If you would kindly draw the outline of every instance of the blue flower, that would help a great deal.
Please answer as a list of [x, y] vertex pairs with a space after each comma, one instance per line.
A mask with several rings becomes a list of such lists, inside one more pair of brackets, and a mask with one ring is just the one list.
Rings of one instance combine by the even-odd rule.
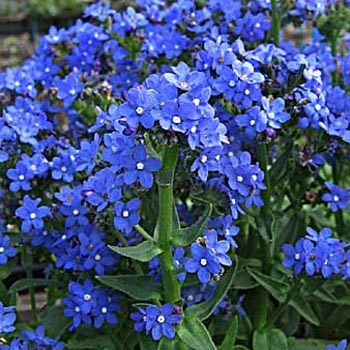
[[179, 103], [175, 101], [168, 101], [164, 106], [162, 110], [161, 116], [159, 122], [162, 128], [166, 130], [171, 129], [178, 132], [184, 133], [197, 123], [200, 118], [200, 115], [196, 113], [196, 109], [194, 104], [187, 102], [183, 103]]
[[244, 127], [244, 131], [247, 136], [251, 139], [255, 137], [257, 132], [262, 132], [266, 130], [267, 126], [267, 121], [268, 121], [266, 113], [262, 113], [258, 106], [254, 106], [245, 114], [240, 115], [236, 116], [235, 120], [236, 120], [238, 126]]
[[152, 172], [156, 172], [161, 168], [161, 164], [160, 160], [154, 157], [148, 157], [146, 149], [143, 145], [139, 144], [134, 148], [132, 156], [124, 163], [125, 171], [123, 176], [124, 182], [128, 185], [134, 184], [138, 179], [141, 185], [141, 186], [147, 189], [151, 188], [153, 183], [153, 176]]
[[44, 206], [38, 207], [39, 203], [41, 202], [41, 198], [32, 199], [26, 194], [23, 201], [23, 206], [17, 208], [15, 213], [17, 217], [22, 218], [22, 224], [21, 228], [23, 232], [29, 232], [32, 228], [37, 229], [41, 229], [44, 227], [44, 223], [43, 219], [50, 216], [50, 211], [48, 207]]
[[328, 345], [325, 350], [346, 350], [347, 344], [347, 340], [343, 339], [343, 341], [342, 339], [338, 345]]
[[165, 73], [164, 76], [166, 80], [173, 84], [180, 89], [185, 91], [189, 91], [193, 88], [196, 87], [196, 88], [205, 82], [206, 78], [205, 74], [201, 72], [195, 71], [191, 71], [185, 62], [181, 62], [175, 67], [171, 67], [173, 73]]
[[45, 334], [45, 326], [41, 325], [40, 324], [34, 331], [24, 330], [21, 331], [21, 337], [20, 337], [25, 343], [28, 342], [29, 348], [33, 347], [35, 349], [42, 349], [59, 350], [63, 350], [64, 348], [64, 343], [52, 338], [46, 337]]
[[333, 212], [346, 209], [349, 206], [350, 202], [350, 192], [348, 189], [344, 189], [332, 183], [328, 182], [325, 183], [325, 184], [329, 191], [322, 196], [322, 200], [327, 203], [330, 203], [330, 207]]
[[5, 236], [0, 232], [0, 265], [4, 265], [7, 264], [9, 258], [11, 258], [15, 256], [16, 254], [16, 249], [12, 247], [11, 243], [10, 238], [9, 236]]
[[15, 327], [12, 325], [14, 324], [16, 320], [16, 316], [15, 311], [14, 313], [15, 307], [13, 306], [7, 307], [6, 308], [0, 300], [0, 334], [6, 333], [10, 333], [15, 331]]
[[221, 267], [218, 259], [214, 253], [211, 248], [204, 247], [197, 243], [192, 243], [190, 249], [192, 258], [188, 259], [184, 266], [185, 270], [190, 273], [196, 273], [198, 278], [200, 282], [204, 284], [208, 283], [212, 275], [218, 275], [221, 271]]
[[63, 80], [57, 77], [55, 78], [54, 83], [57, 87], [58, 91], [57, 95], [59, 99], [63, 101], [64, 107], [69, 107], [75, 100], [84, 88], [84, 84], [79, 80], [80, 76], [77, 73], [69, 75], [67, 77], [63, 79]]
[[116, 228], [127, 234], [131, 232], [134, 226], [138, 224], [140, 220], [140, 215], [139, 217], [138, 211], [141, 202], [138, 198], [134, 198], [126, 203], [121, 202], [117, 202], [115, 206], [115, 213], [114, 224]]
[[28, 165], [23, 161], [18, 161], [16, 164], [16, 168], [14, 169], [9, 169], [6, 174], [8, 178], [12, 180], [10, 184], [10, 191], [14, 192], [18, 192], [20, 190], [27, 191], [31, 189], [31, 185], [30, 180], [34, 178], [34, 173]]
[[147, 334], [151, 333], [153, 340], [157, 341], [164, 337], [172, 340], [175, 336], [175, 326], [182, 320], [182, 315], [178, 311], [174, 305], [170, 304], [165, 304], [159, 308], [153, 305], [146, 306], [146, 309], [139, 307], [137, 312], [131, 314], [131, 318], [135, 323], [134, 327], [135, 331], [140, 332], [145, 330]]
[[277, 129], [281, 128], [282, 124], [290, 120], [291, 116], [286, 112], [284, 112], [285, 107], [285, 103], [283, 99], [282, 98], [278, 98], [274, 99], [271, 103], [266, 97], [263, 97], [262, 100], [263, 113], [265, 113], [268, 123], [269, 126], [275, 129]]
[[155, 90], [150, 90], [146, 89], [142, 86], [138, 86], [140, 87], [130, 89], [126, 94], [127, 103], [119, 106], [119, 112], [121, 116], [124, 116], [129, 126], [136, 129], [140, 123], [144, 128], [149, 129], [153, 127], [155, 120], [153, 115], [155, 112], [153, 111], [159, 107], [158, 95]]
[[216, 230], [212, 229], [213, 230], [207, 231], [204, 235], [204, 236], [206, 240], [206, 247], [210, 249], [215, 255], [218, 261], [221, 265], [227, 266], [231, 266], [232, 262], [230, 258], [226, 253], [230, 250], [230, 245], [226, 240], [222, 240], [218, 241], [218, 236]]
[[265, 17], [262, 13], [256, 14], [258, 15], [254, 15], [248, 10], [245, 15], [236, 21], [235, 34], [240, 36], [248, 42], [252, 42], [264, 39], [266, 34], [270, 27], [270, 23]]

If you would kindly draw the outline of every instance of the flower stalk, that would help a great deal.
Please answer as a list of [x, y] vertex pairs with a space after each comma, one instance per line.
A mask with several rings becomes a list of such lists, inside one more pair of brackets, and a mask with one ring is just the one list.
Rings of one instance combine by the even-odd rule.
[[163, 252], [160, 256], [160, 262], [162, 269], [164, 297], [167, 302], [176, 303], [180, 298], [180, 290], [173, 262], [173, 257], [171, 249], [171, 237], [173, 229], [173, 180], [179, 151], [176, 146], [166, 146], [164, 149], [162, 160], [163, 167], [159, 173], [158, 180], [159, 204], [159, 216], [158, 220], [159, 235], [158, 239], [159, 245]]

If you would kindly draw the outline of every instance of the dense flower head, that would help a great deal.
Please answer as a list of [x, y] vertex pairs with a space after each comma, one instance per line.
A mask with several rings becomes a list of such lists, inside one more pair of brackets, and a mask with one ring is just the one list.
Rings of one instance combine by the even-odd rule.
[[331, 237], [332, 231], [328, 228], [324, 228], [318, 233], [309, 226], [307, 229], [308, 234], [305, 238], [301, 238], [296, 242], [295, 246], [288, 244], [283, 244], [283, 249], [285, 256], [283, 263], [284, 266], [288, 268], [293, 268], [296, 274], [300, 274], [304, 269], [307, 275], [312, 276], [320, 273], [324, 278], [329, 278], [335, 275], [343, 275], [344, 280], [349, 278], [346, 267], [347, 265], [346, 253], [347, 249], [347, 244], [335, 238]]
[[[118, 323], [117, 313], [123, 300], [117, 293], [96, 284], [103, 274], [119, 275], [144, 272], [146, 281], [152, 278], [155, 289], [164, 279], [164, 242], [159, 243], [159, 202], [157, 196], [163, 187], [174, 186], [173, 220], [174, 232], [168, 232], [170, 245], [174, 234], [193, 224], [199, 238], [183, 245], [170, 247], [169, 267], [182, 290], [175, 304], [137, 306], [138, 311], [131, 315], [136, 331], [151, 334], [153, 340], [172, 339], [187, 307], [211, 300], [223, 289], [218, 287], [225, 270], [232, 269], [233, 253], [254, 264], [260, 257], [254, 245], [258, 234], [271, 249], [271, 259], [277, 259], [275, 248], [282, 220], [290, 216], [302, 225], [317, 225], [328, 219], [340, 237], [344, 232], [340, 228], [350, 202], [348, 183], [342, 179], [348, 170], [350, 135], [350, 65], [348, 28], [338, 30], [337, 11], [344, 13], [349, 1], [321, 0], [297, 0], [287, 4], [277, 3], [278, 24], [306, 22], [307, 40], [290, 40], [287, 29], [277, 33], [276, 10], [270, 0], [233, 1], [217, 0], [199, 1], [183, 0], [170, 3], [162, 0], [136, 0], [136, 8], [129, 6], [118, 12], [106, 1], [99, 1], [86, 8], [83, 17], [68, 28], [50, 27], [48, 34], [41, 38], [33, 55], [19, 67], [6, 69], [0, 76], [0, 266], [16, 255], [16, 246], [32, 245], [35, 259], [50, 260], [50, 266], [45, 272], [50, 280], [64, 275], [63, 282], [68, 284], [68, 295], [63, 300], [65, 316], [72, 320], [70, 330], [86, 325], [99, 329], [107, 323], [114, 326]], [[339, 275], [345, 280], [350, 279], [350, 249], [341, 238], [333, 238], [331, 229], [325, 228], [318, 232], [309, 227], [306, 236], [294, 236], [295, 244], [283, 244], [284, 266], [309, 276], [322, 276], [326, 279]], [[6, 350], [45, 349], [62, 350], [64, 344], [46, 336], [44, 327], [40, 326], [34, 331], [26, 331], [6, 346]], [[235, 309], [241, 318], [250, 315], [242, 306], [243, 298], [233, 284], [213, 309], [213, 315], [231, 315]], [[128, 246], [125, 250], [137, 251], [142, 236], [147, 239], [152, 258], [144, 265], [120, 258], [109, 246]], [[0, 315], [3, 319], [3, 333], [13, 332], [14, 311], [0, 304]], [[168, 148], [179, 150], [175, 173], [167, 179], [169, 165], [165, 156]], [[206, 218], [200, 211], [208, 201], [213, 207]], [[328, 349], [345, 350], [346, 340], [337, 345]], [[300, 226], [287, 220], [288, 229]], [[167, 302], [164, 292], [158, 302]]]
[[102, 288], [95, 288], [91, 280], [87, 280], [82, 284], [75, 282], [70, 282], [68, 288], [69, 296], [63, 299], [63, 304], [65, 305], [64, 314], [67, 317], [72, 318], [72, 324], [69, 330], [74, 330], [82, 324], [91, 325], [96, 328], [99, 328], [106, 322], [113, 325], [116, 325], [118, 321], [116, 315], [116, 313], [120, 308], [118, 304], [118, 294], [109, 290]]

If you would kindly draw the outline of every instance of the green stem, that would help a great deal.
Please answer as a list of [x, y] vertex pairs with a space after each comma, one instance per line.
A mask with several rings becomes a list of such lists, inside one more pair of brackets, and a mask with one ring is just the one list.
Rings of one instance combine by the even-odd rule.
[[271, 7], [272, 5], [272, 31], [274, 43], [277, 47], [280, 46], [280, 26], [279, 15], [277, 6], [278, 0], [272, 0]]
[[[26, 277], [29, 279], [33, 279], [32, 265], [33, 267], [33, 254], [31, 248], [24, 245], [22, 248], [22, 263], [24, 267], [26, 273]], [[29, 290], [31, 309], [33, 321], [36, 323], [37, 321], [37, 312], [35, 296], [35, 291], [34, 287], [30, 287]]]
[[155, 241], [147, 232], [144, 228], [139, 225], [135, 225], [134, 228], [147, 240], [153, 241], [153, 242]]
[[171, 236], [173, 228], [173, 179], [179, 152], [178, 148], [175, 146], [166, 146], [163, 153], [162, 162], [163, 166], [158, 175], [159, 208], [159, 240], [158, 238], [159, 245], [163, 252], [160, 256], [160, 261], [162, 269], [164, 295], [166, 301], [174, 303], [180, 301], [180, 290], [173, 262], [173, 258], [171, 248]]
[[[337, 29], [334, 29], [331, 34], [330, 38], [331, 50], [333, 57], [336, 59], [338, 51], [338, 46], [337, 48], [338, 43], [338, 39], [339, 33]], [[337, 66], [336, 64], [336, 69], [332, 74], [332, 81], [334, 85], [338, 85], [339, 80]]]

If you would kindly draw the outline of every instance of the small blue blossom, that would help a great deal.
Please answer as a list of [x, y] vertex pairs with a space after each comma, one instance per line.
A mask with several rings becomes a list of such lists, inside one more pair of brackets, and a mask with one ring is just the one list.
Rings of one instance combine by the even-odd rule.
[[0, 266], [3, 265], [7, 264], [9, 258], [11, 258], [15, 256], [16, 254], [16, 250], [11, 244], [10, 238], [9, 236], [5, 236], [0, 232]]
[[153, 305], [150, 305], [145, 308], [139, 307], [137, 312], [131, 314], [131, 319], [135, 322], [134, 327], [135, 331], [139, 332], [146, 331], [146, 335], [147, 334], [151, 333], [153, 340], [157, 341], [164, 337], [172, 340], [175, 336], [175, 326], [182, 320], [182, 315], [178, 311], [174, 305], [170, 304], [165, 304], [159, 308]]
[[328, 345], [325, 350], [346, 350], [347, 346], [347, 340], [344, 339], [340, 341], [338, 345]]
[[350, 192], [348, 189], [344, 189], [332, 183], [328, 182], [325, 183], [325, 184], [329, 191], [322, 196], [322, 200], [327, 203], [330, 203], [330, 207], [333, 213], [334, 212], [345, 209], [349, 206], [350, 202]]
[[23, 200], [23, 206], [16, 209], [16, 216], [22, 219], [22, 224], [21, 228], [23, 232], [28, 232], [32, 229], [41, 229], [44, 227], [44, 223], [43, 219], [50, 216], [50, 211], [48, 207], [44, 206], [38, 207], [39, 203], [41, 202], [41, 198], [31, 199], [27, 194]]
[[141, 203], [138, 198], [134, 198], [126, 203], [121, 202], [117, 202], [115, 206], [115, 213], [114, 224], [116, 228], [127, 234], [128, 234], [132, 231], [133, 227], [139, 223], [140, 219], [138, 212]]

